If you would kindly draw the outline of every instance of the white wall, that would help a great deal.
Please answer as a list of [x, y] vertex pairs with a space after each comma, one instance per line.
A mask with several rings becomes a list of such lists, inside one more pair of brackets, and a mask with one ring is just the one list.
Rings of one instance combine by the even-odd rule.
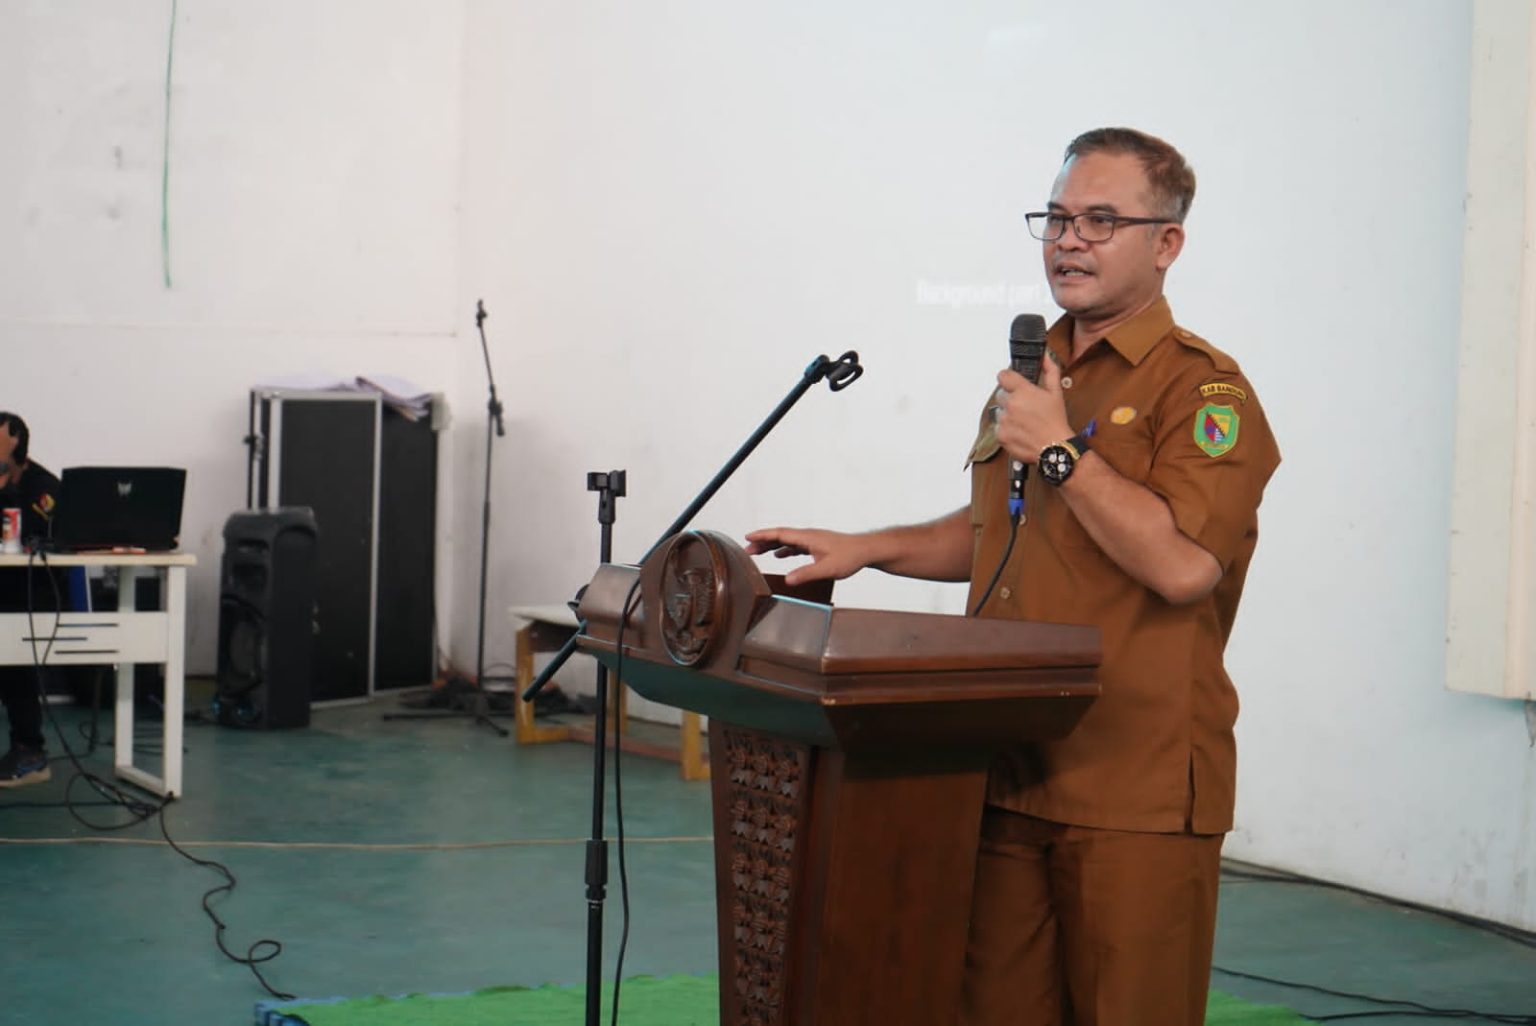
[[[1015, 312], [1050, 308], [1021, 215], [1044, 199], [1066, 139], [1093, 124], [1133, 123], [1176, 141], [1202, 176], [1185, 253], [1169, 285], [1180, 318], [1241, 358], [1269, 409], [1287, 456], [1263, 507], [1264, 534], [1229, 659], [1244, 700], [1239, 817], [1229, 854], [1536, 928], [1536, 759], [1519, 705], [1444, 692], [1443, 649], [1470, 32], [1463, 0], [1255, 6], [1186, 0], [1171, 5], [911, 2], [757, 7], [690, 1], [265, 4], [259, 17], [203, 0], [182, 0], [172, 138], [172, 289], [161, 285], [157, 170], [166, 12], [158, 6], [77, 2], [0, 12], [0, 85], [26, 102], [1, 109], [0, 188], [21, 198], [1, 226], [0, 336], [27, 376], [21, 406], [37, 426], [39, 456], [56, 464], [119, 456], [188, 464], [199, 486], [188, 512], [189, 538], [204, 560], [193, 595], [211, 603], [217, 527], [241, 498], [244, 391], [255, 376], [295, 369], [388, 370], [452, 392], [446, 639], [456, 662], [472, 663], [484, 422], [483, 370], [467, 312], [483, 296], [510, 436], [496, 454], [490, 660], [511, 658], [506, 605], [560, 601], [591, 574], [598, 535], [586, 471], [628, 469], [616, 536], [618, 558], [635, 558], [818, 354], [859, 348], [869, 373], [847, 393], [812, 392], [697, 523], [736, 534], [777, 520], [853, 527], [933, 516], [965, 501], [964, 453]], [[841, 588], [847, 603], [959, 611], [960, 589], [870, 576]], [[211, 612], [194, 622], [194, 664], [211, 665]]]
[[[182, 544], [201, 561], [190, 579], [189, 668], [207, 674], [215, 666], [221, 529], [227, 514], [244, 506], [248, 391], [260, 381], [295, 372], [395, 373], [433, 389], [454, 389], [459, 360], [457, 287], [461, 20], [458, 9], [418, 0], [363, 4], [270, 3], [255, 7], [185, 0], [180, 5], [171, 75], [169, 154], [164, 146], [170, 3], [71, 2], [0, 6], [0, 194], [12, 198], [0, 211], [0, 340], [8, 366], [0, 406], [24, 414], [34, 432], [34, 456], [53, 469], [80, 463], [152, 463], [189, 468]], [[168, 159], [169, 185], [162, 209], [163, 170]]]

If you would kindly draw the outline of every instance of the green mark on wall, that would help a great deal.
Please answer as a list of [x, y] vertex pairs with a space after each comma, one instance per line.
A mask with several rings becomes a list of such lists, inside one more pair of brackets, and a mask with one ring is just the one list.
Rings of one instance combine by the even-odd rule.
[[172, 77], [175, 28], [177, 17], [177, 0], [172, 0], [165, 83], [164, 145], [162, 159], [162, 207], [161, 232], [163, 279], [164, 287], [169, 290], [172, 285], [170, 264], [168, 202]]

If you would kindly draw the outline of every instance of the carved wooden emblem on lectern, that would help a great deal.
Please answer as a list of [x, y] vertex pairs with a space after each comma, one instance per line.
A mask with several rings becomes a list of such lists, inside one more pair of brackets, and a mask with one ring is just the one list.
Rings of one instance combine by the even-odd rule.
[[664, 646], [673, 660], [684, 666], [695, 666], [704, 660], [713, 648], [728, 621], [728, 599], [725, 558], [714, 540], [704, 535], [689, 532], [680, 535], [670, 544], [661, 575], [661, 587], [663, 598], [662, 635]]

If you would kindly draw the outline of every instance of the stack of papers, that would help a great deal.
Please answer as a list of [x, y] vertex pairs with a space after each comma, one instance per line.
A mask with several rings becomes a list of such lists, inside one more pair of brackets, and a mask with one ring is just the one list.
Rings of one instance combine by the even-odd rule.
[[381, 374], [344, 378], [317, 372], [305, 372], [268, 379], [256, 385], [257, 389], [316, 391], [364, 392], [379, 394], [383, 403], [408, 419], [414, 421], [431, 415], [435, 394], [424, 390], [411, 382], [395, 375]]
[[423, 391], [413, 383], [397, 376], [382, 374], [356, 377], [356, 385], [359, 390], [379, 392], [385, 404], [411, 420], [417, 420], [423, 417], [430, 416], [433, 402], [433, 393]]

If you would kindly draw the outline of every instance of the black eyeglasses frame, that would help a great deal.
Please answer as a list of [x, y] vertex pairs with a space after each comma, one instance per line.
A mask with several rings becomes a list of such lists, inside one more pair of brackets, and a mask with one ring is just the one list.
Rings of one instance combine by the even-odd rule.
[[[1141, 217], [1114, 214], [1103, 211], [1086, 211], [1073, 216], [1049, 211], [1037, 211], [1025, 214], [1026, 225], [1032, 237], [1042, 242], [1057, 241], [1065, 235], [1067, 224], [1070, 223], [1073, 231], [1081, 241], [1091, 243], [1109, 242], [1113, 237], [1115, 230], [1122, 225], [1171, 224], [1177, 223], [1174, 219]], [[1086, 217], [1109, 221], [1111, 225], [1109, 234], [1103, 238], [1087, 238], [1079, 228], [1079, 219]], [[1054, 235], [1045, 236], [1036, 227], [1037, 223], [1047, 223], [1050, 218], [1060, 219], [1062, 229]]]

